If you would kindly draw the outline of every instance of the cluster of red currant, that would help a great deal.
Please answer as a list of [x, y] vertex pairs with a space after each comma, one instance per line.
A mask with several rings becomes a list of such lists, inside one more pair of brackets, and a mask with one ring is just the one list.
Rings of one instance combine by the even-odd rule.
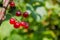
[[13, 18], [10, 19], [10, 24], [13, 24], [14, 26], [14, 28], [19, 28], [23, 26], [24, 28], [28, 28], [29, 26], [30, 25], [26, 22], [22, 21], [23, 22], [18, 22]]
[[[17, 22], [15, 18], [11, 18], [10, 20], [10, 24], [13, 24], [14, 26], [14, 28], [18, 28], [22, 27], [27, 28], [29, 27], [29, 24], [28, 23], [23, 21], [21, 22]], [[28, 12], [24, 12], [23, 15], [22, 15], [20, 11], [17, 11], [16, 14], [16, 16], [22, 16], [26, 18], [29, 16]], [[14, 7], [15, 5], [15, 4], [12, 0], [10, 3], [10, 7]]]
[[[15, 4], [12, 0], [10, 3], [10, 7], [15, 7]], [[25, 18], [28, 17], [28, 12], [24, 12], [23, 14], [23, 18], [24, 16]], [[17, 11], [16, 14], [16, 16], [21, 16], [22, 15], [20, 11]]]
[[24, 12], [23, 15], [22, 15], [20, 11], [17, 11], [16, 14], [16, 16], [21, 16], [21, 15], [26, 18], [29, 16], [28, 12]]

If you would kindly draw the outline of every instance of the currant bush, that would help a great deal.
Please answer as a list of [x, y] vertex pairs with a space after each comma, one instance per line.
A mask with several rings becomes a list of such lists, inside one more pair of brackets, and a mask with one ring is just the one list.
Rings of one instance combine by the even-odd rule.
[[[6, 12], [5, 10], [6, 15], [5, 13], [6, 18], [0, 26], [0, 40], [59, 40], [60, 34], [60, 7], [59, 3], [60, 5], [59, 0], [58, 1], [56, 0], [10, 0], [9, 5], [7, 7]], [[2, 5], [1, 2], [2, 4], [2, 0], [0, 0], [0, 4]], [[2, 6], [0, 7], [2, 10]], [[1, 17], [1, 13], [0, 15]]]

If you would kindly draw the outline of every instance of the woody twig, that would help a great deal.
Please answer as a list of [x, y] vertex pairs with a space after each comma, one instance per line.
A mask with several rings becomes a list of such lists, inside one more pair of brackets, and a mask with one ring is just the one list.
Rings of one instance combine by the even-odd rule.
[[4, 19], [6, 9], [8, 5], [10, 0], [3, 0], [3, 6], [0, 10], [0, 20], [4, 20], [5, 18]]

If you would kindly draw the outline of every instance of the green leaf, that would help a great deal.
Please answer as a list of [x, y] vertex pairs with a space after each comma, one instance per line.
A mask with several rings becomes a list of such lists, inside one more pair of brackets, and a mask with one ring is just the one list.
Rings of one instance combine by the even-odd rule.
[[0, 34], [2, 38], [9, 36], [11, 31], [13, 30], [13, 26], [9, 24], [9, 20], [6, 20], [1, 24], [0, 29]]
[[17, 34], [14, 34], [10, 36], [7, 40], [23, 40], [22, 36], [21, 36]]

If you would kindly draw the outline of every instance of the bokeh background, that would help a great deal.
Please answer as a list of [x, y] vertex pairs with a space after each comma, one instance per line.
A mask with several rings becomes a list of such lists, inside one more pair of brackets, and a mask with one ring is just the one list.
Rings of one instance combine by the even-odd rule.
[[[59, 38], [60, 36], [60, 0], [13, 0], [15, 3], [15, 7], [14, 8], [10, 8], [10, 7], [9, 5], [6, 11], [6, 18], [2, 23], [0, 26], [0, 40], [60, 40]], [[16, 29], [13, 27], [14, 26], [10, 24], [9, 21], [11, 17], [15, 17], [18, 21], [22, 21], [23, 18], [21, 17], [23, 16], [19, 17], [15, 16], [15, 14], [17, 10], [19, 10], [23, 12], [27, 11], [29, 13], [29, 17], [25, 19], [24, 20], [24, 21], [29, 22], [30, 26], [29, 27], [30, 29], [29, 30], [25, 29]], [[2, 5], [2, 0], [0, 0], [0, 6], [3, 6]], [[1, 8], [2, 7], [0, 7], [0, 8]]]

